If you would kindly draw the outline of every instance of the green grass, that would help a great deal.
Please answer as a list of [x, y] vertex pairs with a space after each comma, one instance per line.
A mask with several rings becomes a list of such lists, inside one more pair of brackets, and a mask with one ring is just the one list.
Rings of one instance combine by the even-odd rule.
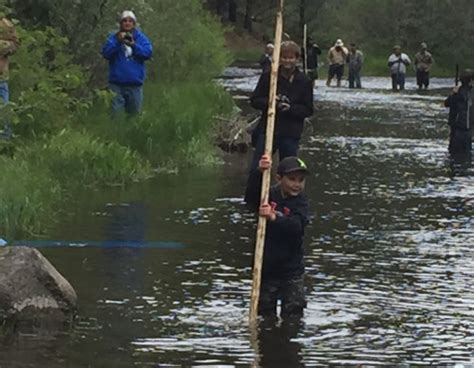
[[11, 238], [20, 231], [33, 233], [40, 230], [45, 221], [49, 221], [54, 215], [54, 210], [55, 204], [61, 199], [61, 190], [58, 182], [49, 176], [47, 172], [23, 160], [0, 157], [0, 167], [2, 167], [2, 173], [0, 176], [0, 217], [2, 220], [0, 223], [0, 234], [5, 235]]
[[38, 143], [24, 150], [21, 154], [26, 160], [38, 167], [44, 168], [53, 177], [66, 186], [77, 184], [83, 185], [106, 184], [121, 184], [135, 180], [143, 180], [152, 175], [150, 164], [138, 154], [130, 149], [112, 141], [107, 142], [82, 131], [64, 130], [52, 137], [44, 144]]
[[93, 113], [85, 119], [87, 129], [103, 139], [115, 141], [139, 153], [145, 158], [150, 161], [155, 168], [195, 166], [214, 164], [216, 160], [216, 148], [212, 143], [215, 121], [217, 116], [229, 114], [234, 106], [231, 96], [213, 82], [204, 83], [189, 81], [171, 84], [149, 83], [145, 89], [145, 102], [143, 114], [135, 118], [124, 118], [112, 121], [102, 106], [96, 106]]

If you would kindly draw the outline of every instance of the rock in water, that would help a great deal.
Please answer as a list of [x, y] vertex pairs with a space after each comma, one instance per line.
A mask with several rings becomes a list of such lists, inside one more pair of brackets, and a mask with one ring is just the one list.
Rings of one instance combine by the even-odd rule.
[[43, 320], [50, 320], [57, 322], [69, 320], [74, 314], [76, 308], [77, 298], [76, 292], [70, 284], [38, 250], [25, 247], [6, 247], [0, 249], [0, 323], [10, 320], [17, 322], [43, 322]]

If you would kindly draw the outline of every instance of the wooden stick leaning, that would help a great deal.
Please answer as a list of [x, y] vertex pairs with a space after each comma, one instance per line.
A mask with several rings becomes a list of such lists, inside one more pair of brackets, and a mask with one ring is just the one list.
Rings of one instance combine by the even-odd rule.
[[[276, 103], [278, 76], [282, 36], [283, 32], [283, 16], [284, 0], [278, 0], [278, 5], [276, 22], [275, 41], [271, 73], [266, 132], [265, 150], [265, 154], [271, 157], [273, 152], [273, 143], [274, 129], [276, 114]], [[256, 322], [258, 314], [258, 306], [260, 294], [262, 268], [266, 229], [266, 218], [259, 217], [257, 232], [253, 272], [253, 280], [251, 297], [250, 322], [252, 324]], [[265, 170], [263, 174], [261, 194], [261, 203], [268, 203], [271, 178], [271, 170]]]

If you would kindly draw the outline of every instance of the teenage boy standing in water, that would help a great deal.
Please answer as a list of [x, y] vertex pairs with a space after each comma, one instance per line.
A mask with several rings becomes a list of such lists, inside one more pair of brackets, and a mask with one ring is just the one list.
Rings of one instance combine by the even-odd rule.
[[[296, 66], [300, 56], [300, 48], [294, 41], [284, 41], [281, 47], [281, 58], [278, 79], [277, 102], [277, 111], [275, 123], [275, 132], [273, 152], [279, 151], [280, 160], [290, 156], [297, 156], [299, 143], [303, 130], [305, 118], [310, 117], [313, 113], [313, 90], [312, 81], [301, 71]], [[262, 74], [257, 86], [250, 99], [252, 106], [263, 113], [259, 124], [253, 133], [253, 139], [255, 150], [251, 165], [245, 198], [247, 199], [247, 192], [255, 187], [261, 188], [258, 166], [265, 149], [265, 133], [269, 100], [270, 72]]]
[[[260, 204], [260, 187], [253, 187], [248, 193], [248, 204], [254, 209], [258, 209], [260, 216], [267, 218], [267, 224], [262, 273], [262, 280], [258, 312], [260, 316], [271, 317], [276, 317], [277, 300], [281, 299], [281, 317], [297, 317], [301, 316], [306, 305], [304, 290], [304, 255], [303, 238], [309, 216], [308, 201], [304, 193], [306, 176], [308, 172], [306, 164], [300, 159], [296, 157], [287, 157], [280, 162], [277, 169], [277, 184], [270, 189], [269, 203]], [[269, 156], [263, 155], [259, 163], [259, 174], [261, 178], [263, 171], [271, 169], [272, 162]]]

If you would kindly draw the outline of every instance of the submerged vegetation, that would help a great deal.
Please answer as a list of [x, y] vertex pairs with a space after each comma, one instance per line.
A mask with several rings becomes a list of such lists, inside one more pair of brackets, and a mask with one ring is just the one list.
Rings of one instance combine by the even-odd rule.
[[121, 184], [150, 177], [156, 169], [195, 165], [209, 165], [217, 161], [213, 137], [215, 116], [229, 114], [233, 106], [231, 97], [213, 81], [231, 60], [225, 48], [222, 26], [202, 8], [200, 2], [178, 2], [170, 0], [141, 0], [139, 8], [135, 9], [140, 25], [154, 43], [154, 58], [147, 64], [148, 76], [145, 86], [144, 112], [136, 118], [123, 117], [114, 120], [109, 115], [111, 95], [107, 90], [107, 65], [100, 55], [100, 49], [108, 34], [116, 29], [117, 14], [128, 7], [127, 1], [103, 2], [87, 0], [71, 4], [28, 0], [16, 1], [0, 1], [0, 10], [16, 21], [21, 44], [16, 54], [11, 57], [10, 88], [12, 92], [10, 105], [0, 107], [3, 119], [11, 122], [15, 134], [12, 141], [0, 143], [0, 164], [3, 172], [0, 178], [0, 234], [13, 237], [22, 232], [37, 232], [45, 221], [49, 221], [57, 209], [65, 190], [73, 190], [74, 186]]

